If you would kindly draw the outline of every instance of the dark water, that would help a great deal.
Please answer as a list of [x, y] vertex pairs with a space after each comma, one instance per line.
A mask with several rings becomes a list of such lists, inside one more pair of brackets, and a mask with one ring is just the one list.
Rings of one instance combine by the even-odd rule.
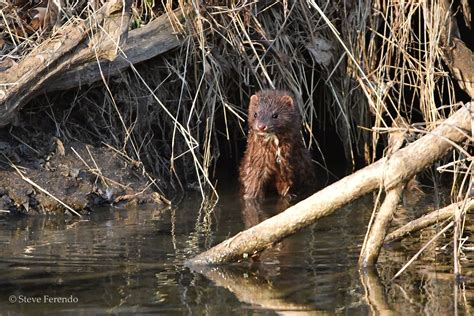
[[[52, 217], [37, 217], [0, 219], [0, 315], [33, 314], [140, 314], [207, 314], [211, 315], [246, 314], [370, 314], [377, 313], [447, 315], [472, 313], [474, 298], [472, 242], [467, 238], [462, 257], [464, 279], [458, 287], [452, 278], [451, 235], [435, 243], [396, 281], [389, 280], [417, 250], [437, 232], [432, 230], [389, 246], [383, 250], [377, 273], [359, 274], [357, 267], [358, 255], [372, 209], [372, 197], [364, 198], [321, 220], [313, 226], [281, 243], [261, 256], [260, 262], [235, 264], [223, 267], [192, 271], [182, 265], [185, 259], [273, 213], [265, 211], [284, 206], [269, 203], [261, 210], [250, 207], [243, 210], [236, 195], [223, 195], [215, 208], [201, 204], [200, 197], [188, 198], [175, 209], [103, 209], [82, 220]], [[394, 220], [395, 225], [401, 224], [417, 213], [426, 212], [433, 207], [428, 197], [415, 207], [402, 209]]]

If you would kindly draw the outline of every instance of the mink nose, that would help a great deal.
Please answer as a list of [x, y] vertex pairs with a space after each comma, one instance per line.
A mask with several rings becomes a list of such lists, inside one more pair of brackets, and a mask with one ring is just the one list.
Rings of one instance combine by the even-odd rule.
[[257, 127], [259, 131], [265, 131], [267, 128], [268, 127], [264, 124], [260, 124], [262, 123], [258, 124], [257, 123]]

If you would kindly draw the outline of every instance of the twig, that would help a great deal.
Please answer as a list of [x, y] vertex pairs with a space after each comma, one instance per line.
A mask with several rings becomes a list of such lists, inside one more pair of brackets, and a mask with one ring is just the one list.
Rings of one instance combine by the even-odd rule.
[[386, 244], [400, 239], [412, 233], [417, 231], [448, 219], [454, 216], [456, 209], [460, 208], [465, 212], [467, 212], [473, 208], [474, 208], [474, 200], [470, 199], [463, 208], [464, 201], [452, 204], [449, 205], [441, 209], [432, 212], [410, 222], [387, 235], [384, 241]]
[[434, 241], [440, 236], [445, 233], [448, 229], [452, 227], [454, 223], [452, 220], [448, 225], [447, 225], [440, 231], [428, 242], [405, 264], [394, 276], [391, 280], [392, 281], [402, 274], [410, 264], [415, 261], [424, 250]]

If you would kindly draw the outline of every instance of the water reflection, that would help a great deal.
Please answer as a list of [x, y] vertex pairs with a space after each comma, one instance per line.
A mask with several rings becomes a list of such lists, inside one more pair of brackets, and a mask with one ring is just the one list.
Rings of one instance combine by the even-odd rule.
[[198, 268], [195, 272], [200, 273], [213, 282], [217, 286], [225, 288], [235, 295], [236, 298], [241, 302], [260, 308], [278, 311], [284, 314], [290, 311], [298, 311], [300, 315], [309, 314], [326, 314], [322, 311], [315, 311], [313, 305], [302, 302], [292, 302], [291, 297], [305, 289], [308, 285], [300, 284], [292, 287], [280, 288], [274, 288], [271, 280], [264, 277], [269, 274], [267, 270], [263, 271], [258, 268], [230, 267], [204, 267]]
[[[436, 229], [423, 231], [421, 239], [407, 239], [384, 247], [377, 272], [358, 273], [357, 261], [366, 226], [372, 209], [372, 198], [367, 197], [351, 204], [307, 229], [279, 243], [252, 260], [226, 266], [190, 271], [182, 265], [184, 259], [273, 215], [286, 207], [285, 200], [270, 200], [263, 204], [247, 203], [239, 204], [237, 194], [223, 195], [217, 205], [201, 204], [199, 196], [187, 198], [177, 209], [135, 209], [131, 210], [109, 209], [98, 210], [84, 220], [65, 218], [32, 217], [0, 219], [0, 310], [2, 314], [41, 314], [73, 312], [86, 314], [107, 313], [144, 313], [179, 314], [188, 313], [211, 314], [240, 313], [317, 314], [325, 313], [363, 314], [372, 313], [437, 314], [470, 313], [474, 297], [474, 284], [470, 278], [465, 279], [458, 290], [452, 277], [450, 256], [452, 251], [449, 239], [440, 240], [395, 282], [390, 281], [391, 277], [426, 240], [436, 233]], [[8, 299], [10, 295], [32, 297], [54, 296], [79, 298], [77, 304], [29, 304], [9, 303]], [[464, 256], [463, 273], [469, 277], [474, 271], [472, 253], [467, 252]], [[419, 210], [409, 209], [398, 213], [396, 224], [403, 224]], [[427, 200], [419, 211], [425, 211], [431, 204]], [[465, 245], [473, 246], [468, 238]]]
[[382, 283], [379, 277], [377, 269], [368, 269], [360, 272], [360, 277], [361, 283], [364, 289], [365, 295], [365, 300], [369, 307], [372, 314], [379, 315], [379, 314], [386, 315], [396, 314], [389, 305], [386, 297], [385, 288]]

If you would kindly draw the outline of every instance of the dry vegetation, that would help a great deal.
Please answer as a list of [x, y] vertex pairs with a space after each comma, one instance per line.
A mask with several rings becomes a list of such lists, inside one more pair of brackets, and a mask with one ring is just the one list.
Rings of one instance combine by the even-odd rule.
[[[63, 109], [54, 119], [61, 137], [80, 135], [124, 149], [133, 159], [144, 162], [155, 174], [176, 188], [188, 185], [197, 179], [200, 186], [211, 185], [209, 171], [219, 154], [218, 139], [233, 141], [244, 135], [234, 127], [241, 129], [248, 95], [263, 87], [286, 88], [296, 95], [304, 115], [305, 129], [310, 135], [309, 146], [317, 146], [318, 135], [311, 134], [315, 127], [335, 126], [350, 164], [358, 157], [364, 157], [368, 163], [375, 158], [380, 135], [399, 116], [429, 131], [436, 121], [449, 115], [458, 100], [452, 76], [443, 62], [441, 40], [448, 18], [439, 15], [441, 2], [426, 3], [381, 1], [368, 4], [345, 1], [318, 4], [314, 1], [241, 1], [207, 1], [199, 4], [183, 1], [133, 1], [130, 28], [136, 28], [163, 14], [169, 14], [176, 30], [188, 34], [179, 50], [136, 67], [118, 76], [101, 83], [67, 93], [65, 103], [55, 95], [49, 96], [48, 112]], [[87, 17], [101, 6], [101, 1], [64, 1], [58, 12], [55, 2], [11, 0], [1, 4], [3, 37], [0, 41], [2, 70], [22, 61], [28, 53], [62, 25]], [[185, 21], [176, 21], [174, 9], [186, 11]], [[71, 116], [78, 112], [81, 119], [80, 126]]]

